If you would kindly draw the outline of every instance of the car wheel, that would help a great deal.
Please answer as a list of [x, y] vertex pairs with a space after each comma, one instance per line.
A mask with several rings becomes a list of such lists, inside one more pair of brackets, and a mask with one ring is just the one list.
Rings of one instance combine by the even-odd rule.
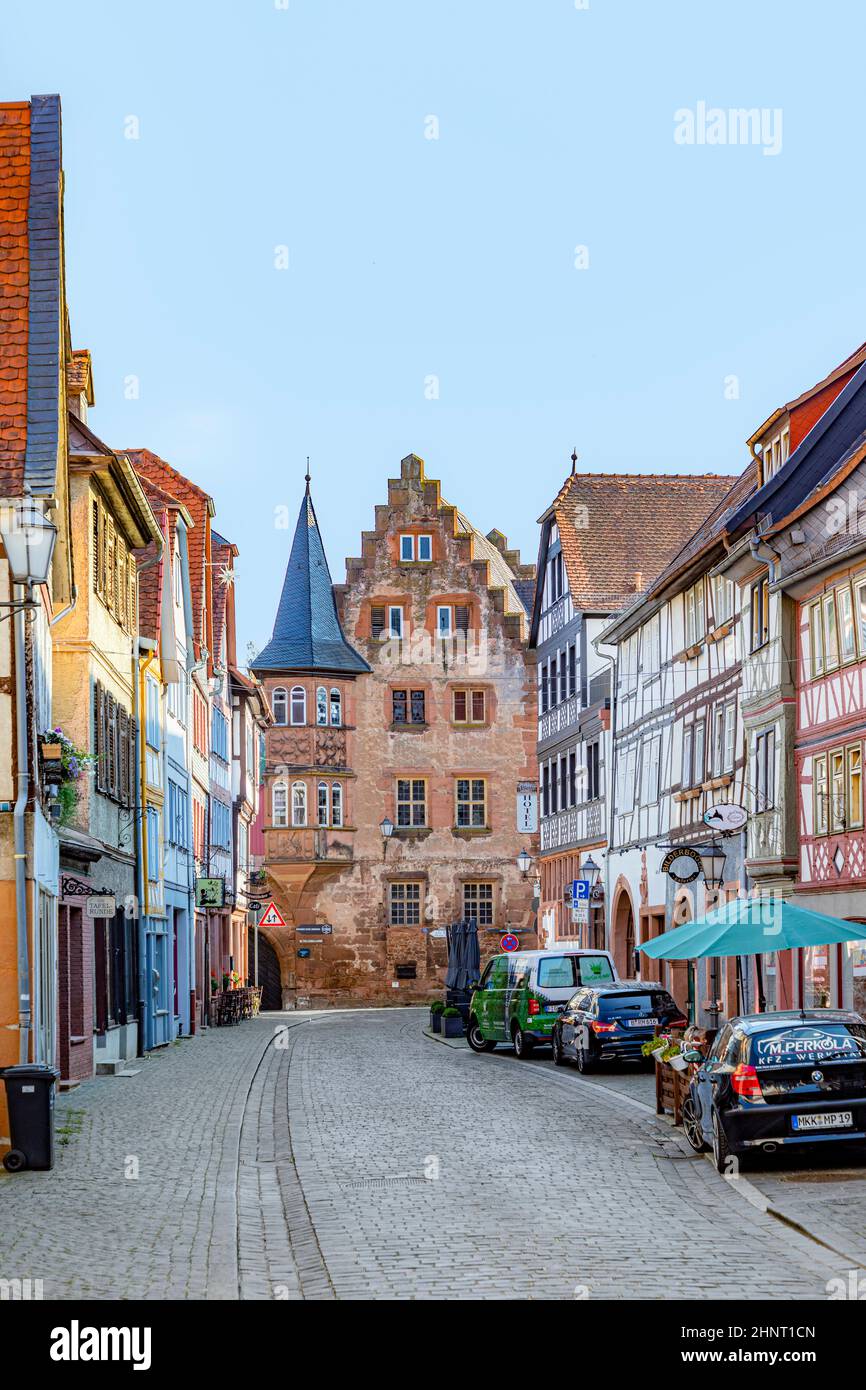
[[477, 1053], [485, 1053], [492, 1052], [496, 1045], [495, 1041], [487, 1040], [482, 1033], [476, 1018], [472, 1016], [469, 1022], [469, 1026], [467, 1032], [467, 1040], [471, 1049]]
[[564, 1054], [563, 1045], [560, 1034], [554, 1029], [552, 1036], [552, 1046], [553, 1060], [556, 1065], [561, 1067], [566, 1065], [567, 1059]]
[[515, 1053], [518, 1059], [525, 1060], [531, 1055], [533, 1048], [533, 1044], [532, 1040], [528, 1038], [518, 1024], [512, 1024], [512, 1035]]
[[717, 1112], [714, 1108], [712, 1115], [713, 1145], [712, 1143], [713, 1160], [718, 1173], [724, 1176], [730, 1175], [733, 1171], [731, 1160], [737, 1156], [729, 1145]]
[[581, 1044], [576, 1049], [577, 1065], [578, 1069], [581, 1074], [586, 1074], [594, 1070], [596, 1063], [587, 1050]]
[[697, 1153], [704, 1152], [709, 1148], [704, 1138], [698, 1110], [692, 1097], [688, 1096], [683, 1102], [682, 1111], [682, 1121], [685, 1135], [692, 1149]]

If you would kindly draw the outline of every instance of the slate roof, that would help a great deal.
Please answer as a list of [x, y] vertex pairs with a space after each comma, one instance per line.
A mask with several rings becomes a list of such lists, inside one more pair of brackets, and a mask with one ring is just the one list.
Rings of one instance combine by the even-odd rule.
[[733, 536], [759, 522], [764, 530], [777, 526], [815, 492], [822, 487], [866, 439], [866, 361], [860, 366], [775, 475], [739, 507], [728, 522], [727, 531]]
[[544, 519], [551, 518], [557, 521], [573, 604], [577, 610], [615, 614], [651, 583], [731, 490], [736, 478], [728, 475], [571, 474]]
[[504, 613], [524, 616], [525, 606], [516, 586], [515, 576], [500, 550], [479, 529], [475, 527], [465, 514], [458, 510], [457, 515], [459, 529], [472, 536], [472, 550], [474, 559], [488, 561], [489, 588], [503, 588], [505, 595]]
[[56, 489], [61, 408], [60, 393], [63, 348], [60, 99], [54, 95], [0, 105], [0, 367], [0, 495], [20, 496], [25, 481], [36, 494], [52, 495]]
[[317, 671], [363, 673], [371, 669], [367, 663], [347, 642], [338, 619], [332, 581], [308, 485], [300, 508], [272, 637], [263, 650], [249, 665], [252, 671]]

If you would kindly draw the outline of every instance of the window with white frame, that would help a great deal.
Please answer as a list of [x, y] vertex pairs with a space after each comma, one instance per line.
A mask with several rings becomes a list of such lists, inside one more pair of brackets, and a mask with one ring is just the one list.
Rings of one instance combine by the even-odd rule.
[[763, 482], [765, 483], [777, 473], [788, 459], [790, 447], [790, 438], [789, 425], [785, 426], [773, 435], [765, 442], [762, 453], [763, 470]]
[[705, 580], [702, 576], [694, 585], [687, 590], [684, 596], [685, 614], [685, 633], [686, 647], [691, 648], [703, 640], [706, 634], [705, 593]]
[[735, 701], [715, 706], [714, 716], [713, 775], [718, 776], [731, 772], [734, 764], [735, 744], [736, 708]]
[[432, 558], [432, 536], [428, 534], [401, 534], [400, 539], [400, 557], [402, 562], [429, 562]]
[[306, 689], [301, 686], [294, 686], [291, 691], [290, 715], [292, 726], [301, 726], [306, 724]]
[[641, 765], [641, 803], [645, 805], [653, 804], [658, 801], [660, 790], [660, 758], [661, 738], [660, 734], [656, 733], [645, 739], [643, 743]]
[[280, 827], [288, 825], [288, 792], [286, 782], [278, 781], [273, 784], [272, 795], [272, 821], [274, 826]]
[[713, 619], [716, 627], [723, 625], [733, 617], [735, 604], [734, 582], [722, 575], [716, 575], [713, 581]]
[[332, 726], [337, 727], [342, 724], [342, 702], [341, 691], [337, 688], [331, 688], [330, 695], [330, 721]]
[[756, 794], [756, 812], [760, 813], [775, 806], [775, 727], [771, 727], [755, 734], [755, 753], [754, 778]]
[[321, 827], [329, 825], [329, 790], [327, 782], [322, 781], [318, 783], [317, 794], [317, 813], [318, 825]]
[[328, 724], [328, 696], [326, 687], [320, 686], [316, 692], [316, 725], [323, 726]]
[[656, 613], [644, 627], [642, 631], [643, 643], [642, 672], [645, 679], [651, 679], [660, 673], [660, 617]]
[[452, 609], [450, 605], [437, 605], [437, 635], [441, 638], [449, 638], [452, 634]]
[[691, 723], [683, 727], [681, 779], [681, 784], [684, 789], [692, 787], [692, 772], [694, 737], [694, 727]]
[[288, 698], [286, 688], [278, 687], [272, 692], [271, 703], [273, 716], [275, 725], [286, 725], [288, 721]]
[[159, 713], [159, 686], [155, 680], [148, 676], [145, 683], [146, 742], [151, 748], [159, 750], [161, 746], [161, 727]]
[[331, 785], [331, 824], [335, 827], [342, 827], [343, 823], [343, 805], [342, 784], [335, 780]]
[[307, 826], [307, 790], [305, 782], [297, 781], [292, 786], [292, 825], [296, 827]]
[[403, 634], [403, 609], [402, 605], [389, 605], [388, 612], [389, 624], [388, 629], [390, 637], [402, 638]]

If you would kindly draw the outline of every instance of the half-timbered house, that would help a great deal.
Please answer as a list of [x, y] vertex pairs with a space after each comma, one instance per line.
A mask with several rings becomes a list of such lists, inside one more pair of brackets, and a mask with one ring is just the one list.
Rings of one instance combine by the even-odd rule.
[[[589, 858], [597, 859], [609, 836], [606, 769], [609, 764], [611, 715], [611, 657], [594, 645], [611, 616], [629, 605], [672, 557], [730, 485], [730, 479], [702, 476], [577, 474], [574, 470], [541, 520], [541, 536], [530, 644], [537, 654], [538, 706], [538, 755], [541, 819], [540, 928], [545, 945], [568, 939], [597, 947], [604, 943], [604, 884], [599, 880], [585, 922], [574, 922], [564, 895]], [[619, 696], [629, 705], [636, 668], [628, 672]], [[624, 781], [633, 786], [634, 768], [623, 770]]]

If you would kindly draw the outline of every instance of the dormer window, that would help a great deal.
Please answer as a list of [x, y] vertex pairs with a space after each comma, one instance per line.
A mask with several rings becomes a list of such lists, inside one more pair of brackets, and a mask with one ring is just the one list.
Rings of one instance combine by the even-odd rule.
[[790, 451], [790, 436], [789, 427], [786, 426], [768, 439], [764, 444], [762, 455], [763, 467], [763, 483], [765, 483], [777, 473], [788, 459]]

